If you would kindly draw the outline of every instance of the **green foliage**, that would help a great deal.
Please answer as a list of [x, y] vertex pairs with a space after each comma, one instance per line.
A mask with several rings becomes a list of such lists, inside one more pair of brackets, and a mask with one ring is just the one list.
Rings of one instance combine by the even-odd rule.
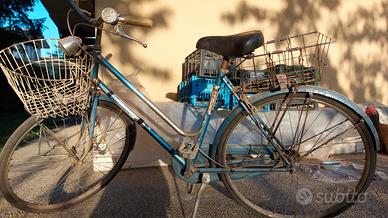
[[0, 113], [0, 122], [1, 120], [0, 129], [0, 151], [8, 139], [9, 137], [19, 125], [27, 119], [29, 115], [26, 113]]
[[[44, 26], [45, 19], [29, 19], [28, 15], [33, 9], [38, 0], [0, 0], [0, 50], [13, 44], [35, 38], [42, 38], [42, 33], [45, 27]], [[1, 70], [0, 71], [0, 89], [1, 93], [0, 96], [3, 102], [0, 106], [0, 111], [5, 112], [19, 112], [24, 111], [23, 106], [17, 97], [8, 85], [6, 79]], [[0, 145], [4, 140], [4, 134], [0, 132]], [[0, 130], [4, 125], [3, 120], [0, 118]]]
[[32, 11], [35, 4], [37, 0], [2, 0], [0, 6], [0, 32], [3, 40], [0, 43], [0, 48], [3, 48], [14, 43], [24, 40], [27, 40], [33, 38], [39, 38], [42, 34], [43, 29], [45, 28], [44, 25], [45, 19], [28, 19], [28, 13]]

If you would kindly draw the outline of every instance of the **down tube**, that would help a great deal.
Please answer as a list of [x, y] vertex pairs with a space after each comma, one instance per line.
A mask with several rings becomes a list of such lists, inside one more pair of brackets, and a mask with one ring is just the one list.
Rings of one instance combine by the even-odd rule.
[[[175, 149], [156, 132], [155, 130], [148, 126], [146, 122], [135, 114], [120, 97], [116, 95], [107, 85], [100, 81], [99, 80], [98, 86], [106, 95], [112, 99], [114, 103], [118, 106], [140, 126], [153, 138], [168, 152], [169, 152], [174, 159], [176, 159], [183, 167], [186, 163], [185, 160], [181, 157], [179, 155]], [[130, 83], [129, 81], [126, 82]]]

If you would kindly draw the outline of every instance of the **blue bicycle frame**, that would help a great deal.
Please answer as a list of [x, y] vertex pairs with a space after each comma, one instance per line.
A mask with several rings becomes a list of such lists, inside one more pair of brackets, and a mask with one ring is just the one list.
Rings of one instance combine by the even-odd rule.
[[[240, 100], [240, 96], [233, 91], [233, 85], [222, 70], [218, 72], [213, 89], [211, 98], [200, 128], [196, 131], [190, 133], [182, 130], [178, 127], [167, 117], [142, 93], [129, 81], [106, 59], [100, 54], [95, 54], [94, 58], [96, 62], [91, 76], [101, 90], [134, 121], [138, 124], [164, 148], [182, 167], [186, 166], [187, 160], [180, 156], [178, 152], [140, 117], [134, 113], [128, 105], [119, 97], [104, 83], [98, 79], [98, 73], [100, 65], [101, 65], [105, 68], [124, 84], [127, 88], [133, 92], [176, 131], [181, 135], [187, 137], [198, 136], [199, 149], [202, 148], [205, 135], [214, 107], [218, 94], [221, 83], [225, 83], [227, 87], [231, 90], [238, 102], [240, 107], [244, 110], [248, 112], [250, 111], [248, 106], [245, 102]], [[284, 168], [270, 169], [251, 168], [241, 169], [215, 168], [199, 168], [198, 172], [202, 173], [235, 172], [270, 172], [279, 171], [283, 172], [289, 170], [289, 163], [280, 148], [281, 144], [274, 136], [272, 136], [269, 129], [263, 121], [252, 113], [251, 113], [251, 118], [261, 130], [263, 130], [264, 135], [281, 156], [287, 164], [288, 166]], [[93, 138], [94, 127], [97, 107], [99, 99], [99, 95], [94, 95], [91, 104], [90, 131], [90, 137]], [[274, 137], [276, 142], [273, 142]]]

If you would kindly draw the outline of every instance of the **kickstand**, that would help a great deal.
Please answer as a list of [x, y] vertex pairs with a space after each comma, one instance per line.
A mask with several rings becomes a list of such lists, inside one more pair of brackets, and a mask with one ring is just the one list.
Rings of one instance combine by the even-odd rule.
[[210, 183], [210, 175], [208, 173], [204, 173], [203, 175], [202, 173], [202, 182], [199, 190], [196, 197], [196, 201], [193, 214], [193, 218], [197, 217], [196, 216], [197, 211], [202, 193], [206, 186], [206, 185]]

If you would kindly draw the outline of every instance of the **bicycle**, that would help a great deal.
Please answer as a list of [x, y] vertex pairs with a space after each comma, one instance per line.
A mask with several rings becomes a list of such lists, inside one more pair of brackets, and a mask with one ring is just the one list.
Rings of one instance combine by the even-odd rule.
[[[282, 79], [277, 80], [280, 88], [247, 98], [243, 89], [256, 86], [242, 87], [242, 92], [227, 78], [229, 63], [233, 58], [251, 59], [255, 49], [266, 45], [261, 31], [253, 31], [230, 36], [204, 37], [197, 42], [197, 48], [219, 53], [223, 58], [202, 124], [196, 131], [188, 132], [181, 129], [162, 112], [112, 65], [101, 53], [101, 36], [105, 25], [113, 26], [112, 34], [147, 45], [121, 31], [124, 24], [142, 27], [152, 27], [152, 20], [120, 16], [113, 8], [105, 8], [98, 19], [91, 18], [71, 0], [68, 1], [72, 8], [86, 23], [76, 25], [86, 25], [97, 29], [95, 46], [85, 46], [76, 35], [59, 40], [34, 40], [9, 47], [0, 52], [0, 64], [10, 84], [23, 102], [27, 111], [32, 115], [9, 138], [0, 156], [0, 190], [6, 200], [16, 207], [31, 212], [49, 212], [64, 209], [88, 199], [108, 184], [119, 171], [133, 149], [136, 138], [136, 128], [141, 127], [172, 156], [172, 167], [177, 176], [189, 184], [216, 182], [220, 180], [235, 199], [245, 207], [257, 215], [269, 217], [278, 216], [300, 216], [313, 217], [334, 216], [348, 209], [368, 187], [372, 179], [376, 163], [376, 147], [379, 143], [376, 132], [370, 120], [357, 105], [339, 94], [324, 88], [287, 84], [282, 88]], [[176, 150], [139, 116], [98, 77], [100, 65], [105, 68], [135, 94], [174, 130], [184, 137], [184, 143]], [[216, 102], [221, 84], [225, 85], [232, 93], [238, 104], [224, 120], [215, 137], [214, 144], [207, 146], [202, 143]], [[344, 197], [338, 201], [324, 202], [318, 195], [330, 195], [341, 192]], [[265, 56], [271, 58], [276, 53], [270, 53]]]

